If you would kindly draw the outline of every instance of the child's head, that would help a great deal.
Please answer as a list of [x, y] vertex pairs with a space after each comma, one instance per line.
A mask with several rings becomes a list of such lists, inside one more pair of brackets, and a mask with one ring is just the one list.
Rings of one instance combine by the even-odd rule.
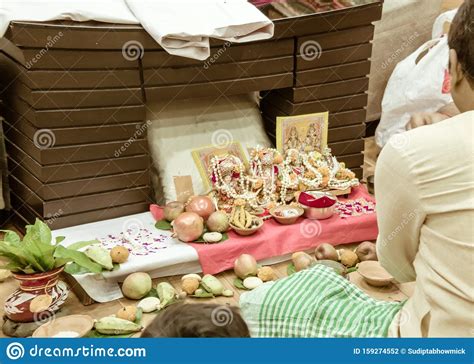
[[472, 100], [474, 96], [474, 0], [465, 0], [458, 10], [451, 25], [448, 40], [450, 51], [451, 94], [456, 105], [461, 112], [472, 110], [474, 107]]
[[142, 337], [199, 337], [203, 338], [208, 337], [250, 337], [248, 327], [240, 315], [235, 307], [223, 305], [209, 304], [174, 304], [166, 309], [157, 316], [143, 332]]

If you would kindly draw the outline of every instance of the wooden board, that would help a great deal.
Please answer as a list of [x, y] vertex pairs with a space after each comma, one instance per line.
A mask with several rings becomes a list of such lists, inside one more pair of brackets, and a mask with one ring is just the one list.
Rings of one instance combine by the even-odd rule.
[[355, 78], [359, 78], [368, 75], [370, 72], [370, 60], [364, 60], [325, 67], [312, 69], [304, 71], [300, 71], [296, 73], [295, 79], [297, 87], [328, 83]]
[[371, 57], [372, 46], [371, 42], [359, 45], [352, 46], [330, 50], [322, 50], [318, 56], [314, 57], [297, 54], [295, 67], [297, 71], [306, 70], [343, 64], [366, 60]]
[[[5, 130], [5, 137], [11, 144], [15, 144], [24, 151], [41, 165], [47, 165], [106, 159], [144, 154], [148, 154], [148, 143], [146, 137], [141, 139], [136, 139], [131, 142], [127, 140], [99, 143], [85, 144], [81, 144], [70, 146], [64, 146], [40, 147], [40, 133], [37, 138], [37, 144], [15, 128], [7, 123], [5, 124], [9, 126]], [[43, 135], [46, 132], [42, 131]]]
[[226, 63], [220, 63], [210, 64], [204, 68], [202, 65], [189, 67], [163, 67], [149, 68], [144, 70], [144, 86], [171, 85], [181, 84], [186, 85], [194, 83], [210, 82], [271, 75], [292, 72], [293, 70], [293, 55], [284, 57], [265, 59]]
[[336, 113], [349, 110], [359, 109], [366, 106], [368, 97], [367, 93], [363, 93], [359, 94], [334, 98], [324, 99], [300, 103], [293, 103], [277, 94], [272, 94], [265, 98], [261, 101], [262, 109], [265, 110], [266, 106], [265, 104], [268, 103], [279, 109], [288, 115], [295, 115], [329, 111], [331, 113]]
[[[19, 98], [14, 98], [9, 101], [7, 112], [9, 121], [13, 123], [20, 117], [24, 117], [33, 125], [40, 128], [47, 128], [100, 125], [117, 124], [145, 120], [145, 105], [109, 107], [81, 108], [40, 110], [37, 110], [31, 107], [25, 102]], [[12, 108], [15, 113], [10, 115], [8, 110]]]
[[212, 82], [196, 83], [180, 85], [153, 87], [146, 87], [145, 89], [147, 100], [180, 99], [184, 99], [194, 97], [197, 95], [210, 97], [211, 96], [219, 97], [223, 95], [229, 95], [246, 93], [254, 91], [258, 91], [263, 89], [267, 90], [288, 87], [293, 84], [293, 73], [283, 73], [283, 74], [228, 80]]
[[367, 77], [353, 79], [326, 83], [312, 86], [288, 88], [276, 90], [274, 92], [295, 103], [332, 98], [362, 93], [368, 91], [369, 78]]
[[50, 183], [43, 183], [21, 165], [16, 163], [13, 159], [9, 158], [8, 161], [10, 174], [38, 195], [40, 199], [45, 201], [54, 200], [76, 196], [93, 194], [103, 192], [121, 190], [128, 188], [140, 186], [146, 186], [150, 184], [150, 178], [148, 170], [144, 170], [133, 172], [87, 178]]
[[120, 190], [110, 191], [86, 195], [76, 196], [46, 201], [42, 200], [37, 194], [26, 186], [12, 175], [9, 177], [9, 183], [12, 189], [18, 197], [22, 199], [33, 210], [39, 215], [44, 216], [53, 215], [59, 212], [63, 215], [70, 215], [99, 209], [110, 208], [114, 206], [127, 205], [147, 201], [151, 203], [150, 194], [150, 186], [144, 186], [127, 188]]
[[[106, 142], [110, 142], [118, 140], [126, 140], [133, 137], [141, 128], [145, 128], [143, 122], [139, 121], [140, 122], [125, 123], [118, 125], [114, 124], [110, 125], [91, 126], [68, 128], [52, 128], [48, 129], [54, 134], [55, 141], [54, 146], [60, 146]], [[34, 140], [35, 134], [43, 130], [34, 126], [24, 118], [20, 118], [15, 122], [11, 124], [30, 139]]]
[[149, 169], [150, 161], [150, 157], [146, 154], [134, 156], [74, 163], [63, 163], [52, 165], [41, 165], [19, 147], [6, 140], [6, 144], [9, 157], [22, 166], [40, 181], [43, 183], [52, 183], [69, 181], [86, 178], [95, 178], [102, 176], [145, 170]]
[[13, 192], [11, 194], [12, 199], [13, 213], [19, 217], [28, 224], [34, 223], [35, 219], [38, 218], [43, 220], [49, 225], [51, 229], [60, 229], [66, 227], [121, 217], [148, 211], [149, 206], [149, 202], [142, 202], [126, 205], [115, 205], [107, 208], [64, 216], [59, 211], [52, 215], [42, 216], [33, 210]]

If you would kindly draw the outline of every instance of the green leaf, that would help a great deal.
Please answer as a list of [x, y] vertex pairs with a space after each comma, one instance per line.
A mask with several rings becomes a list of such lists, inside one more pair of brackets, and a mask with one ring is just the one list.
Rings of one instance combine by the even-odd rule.
[[13, 244], [17, 244], [21, 242], [21, 238], [20, 237], [16, 232], [9, 230], [0, 230], [0, 232], [6, 233], [5, 234], [3, 240], [9, 243]]
[[172, 230], [172, 226], [170, 222], [164, 219], [160, 220], [158, 220], [155, 225], [156, 228], [162, 230]]
[[211, 293], [206, 291], [204, 291], [197, 294], [196, 293], [192, 295], [191, 296], [191, 297], [200, 298], [212, 298], [216, 297]]
[[73, 262], [69, 262], [71, 263], [66, 264], [64, 271], [69, 274], [74, 275], [76, 275], [89, 273], [91, 272], [87, 269]]
[[38, 261], [31, 253], [24, 244], [13, 244], [6, 242], [0, 242], [0, 256], [6, 258], [11, 263], [18, 266], [20, 271], [22, 267], [33, 267], [37, 272], [41, 272], [45, 271]]
[[150, 297], [154, 297], [159, 298], [157, 292], [155, 288], [152, 288], [149, 293], [145, 296], [143, 297], [145, 298]]
[[129, 338], [133, 336], [135, 334], [133, 333], [129, 334], [117, 335], [108, 335], [102, 334], [98, 332], [95, 330], [91, 330], [87, 336], [85, 337], [90, 338]]
[[295, 273], [296, 273], [295, 265], [292, 263], [290, 263], [287, 267], [287, 275], [290, 276]]
[[32, 255], [42, 268], [40, 271], [48, 271], [54, 268], [55, 264], [54, 257], [53, 257], [55, 246], [51, 244], [52, 238], [51, 231], [49, 227], [38, 219], [36, 219], [35, 224], [26, 226], [27, 232], [21, 244]]
[[116, 271], [116, 270], [120, 269], [120, 264], [118, 263], [113, 263], [113, 267], [112, 271]]
[[55, 238], [55, 244], [58, 244], [62, 242], [65, 238], [64, 236], [59, 236]]
[[233, 283], [236, 288], [244, 290], [248, 290], [243, 284], [243, 280], [239, 278], [235, 278], [233, 282]]
[[96, 244], [100, 244], [100, 241], [96, 239], [88, 241], [81, 241], [71, 244], [67, 246], [67, 249], [74, 250], [79, 250], [90, 245]]
[[54, 257], [63, 261], [68, 261], [73, 262], [82, 267], [86, 269], [91, 273], [102, 273], [102, 266], [94, 262], [90, 259], [83, 253], [79, 251], [68, 249], [61, 245], [58, 245], [54, 254]]
[[358, 268], [356, 267], [357, 266], [353, 267], [347, 269], [347, 274], [357, 271]]
[[140, 325], [141, 325], [142, 318], [143, 314], [143, 312], [142, 308], [137, 308], [136, 314], [136, 318], [134, 322], [135, 324]]
[[[228, 234], [226, 233], [222, 233], [222, 237], [221, 241], [220, 241], [216, 243], [211, 243], [214, 244], [215, 244], [223, 242], [228, 239]], [[201, 237], [194, 241], [192, 242], [195, 243], [207, 243], [203, 238], [204, 233]]]

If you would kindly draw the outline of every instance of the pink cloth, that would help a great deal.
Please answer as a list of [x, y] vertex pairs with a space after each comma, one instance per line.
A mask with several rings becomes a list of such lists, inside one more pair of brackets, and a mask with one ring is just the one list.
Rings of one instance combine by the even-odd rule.
[[[372, 240], [376, 239], [378, 232], [376, 214], [374, 213], [342, 218], [337, 213], [327, 220], [311, 220], [302, 218], [294, 225], [282, 225], [272, 219], [265, 222], [261, 229], [251, 236], [243, 237], [232, 231], [229, 232], [229, 239], [221, 243], [213, 244], [191, 243], [190, 245], [197, 251], [202, 269], [204, 274], [215, 274], [232, 268], [236, 258], [243, 253], [251, 254], [258, 260], [285, 255], [290, 253], [312, 249], [325, 242], [335, 245], [352, 243], [367, 240]], [[347, 199], [352, 200], [363, 198], [369, 201], [375, 201], [373, 197], [369, 195], [365, 187], [360, 186], [354, 189]], [[157, 214], [155, 209], [154, 217], [159, 219], [161, 215]], [[339, 197], [341, 201], [347, 200]]]

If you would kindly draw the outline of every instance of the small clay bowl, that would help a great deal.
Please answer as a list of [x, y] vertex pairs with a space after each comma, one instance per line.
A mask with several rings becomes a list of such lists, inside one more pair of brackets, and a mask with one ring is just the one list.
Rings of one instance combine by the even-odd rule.
[[70, 315], [68, 316], [60, 317], [46, 323], [37, 328], [32, 335], [32, 337], [41, 338], [50, 338], [55, 337], [59, 338], [61, 336], [54, 336], [62, 332], [73, 332], [77, 333], [76, 338], [83, 337], [89, 333], [94, 326], [94, 322], [93, 318], [87, 315]]
[[253, 234], [259, 230], [263, 225], [264, 222], [263, 219], [262, 219], [258, 217], [254, 217], [253, 220], [256, 221], [257, 221], [257, 225], [253, 227], [246, 229], [239, 228], [232, 224], [230, 224], [231, 228], [239, 235], [244, 236], [248, 236]]
[[393, 277], [382, 267], [378, 261], [365, 261], [359, 263], [357, 271], [364, 279], [369, 285], [376, 287], [381, 287], [386, 286], [392, 283]]
[[286, 225], [294, 224], [300, 216], [302, 216], [304, 212], [303, 208], [295, 206], [278, 206], [273, 208], [269, 211], [275, 220], [281, 224]]

